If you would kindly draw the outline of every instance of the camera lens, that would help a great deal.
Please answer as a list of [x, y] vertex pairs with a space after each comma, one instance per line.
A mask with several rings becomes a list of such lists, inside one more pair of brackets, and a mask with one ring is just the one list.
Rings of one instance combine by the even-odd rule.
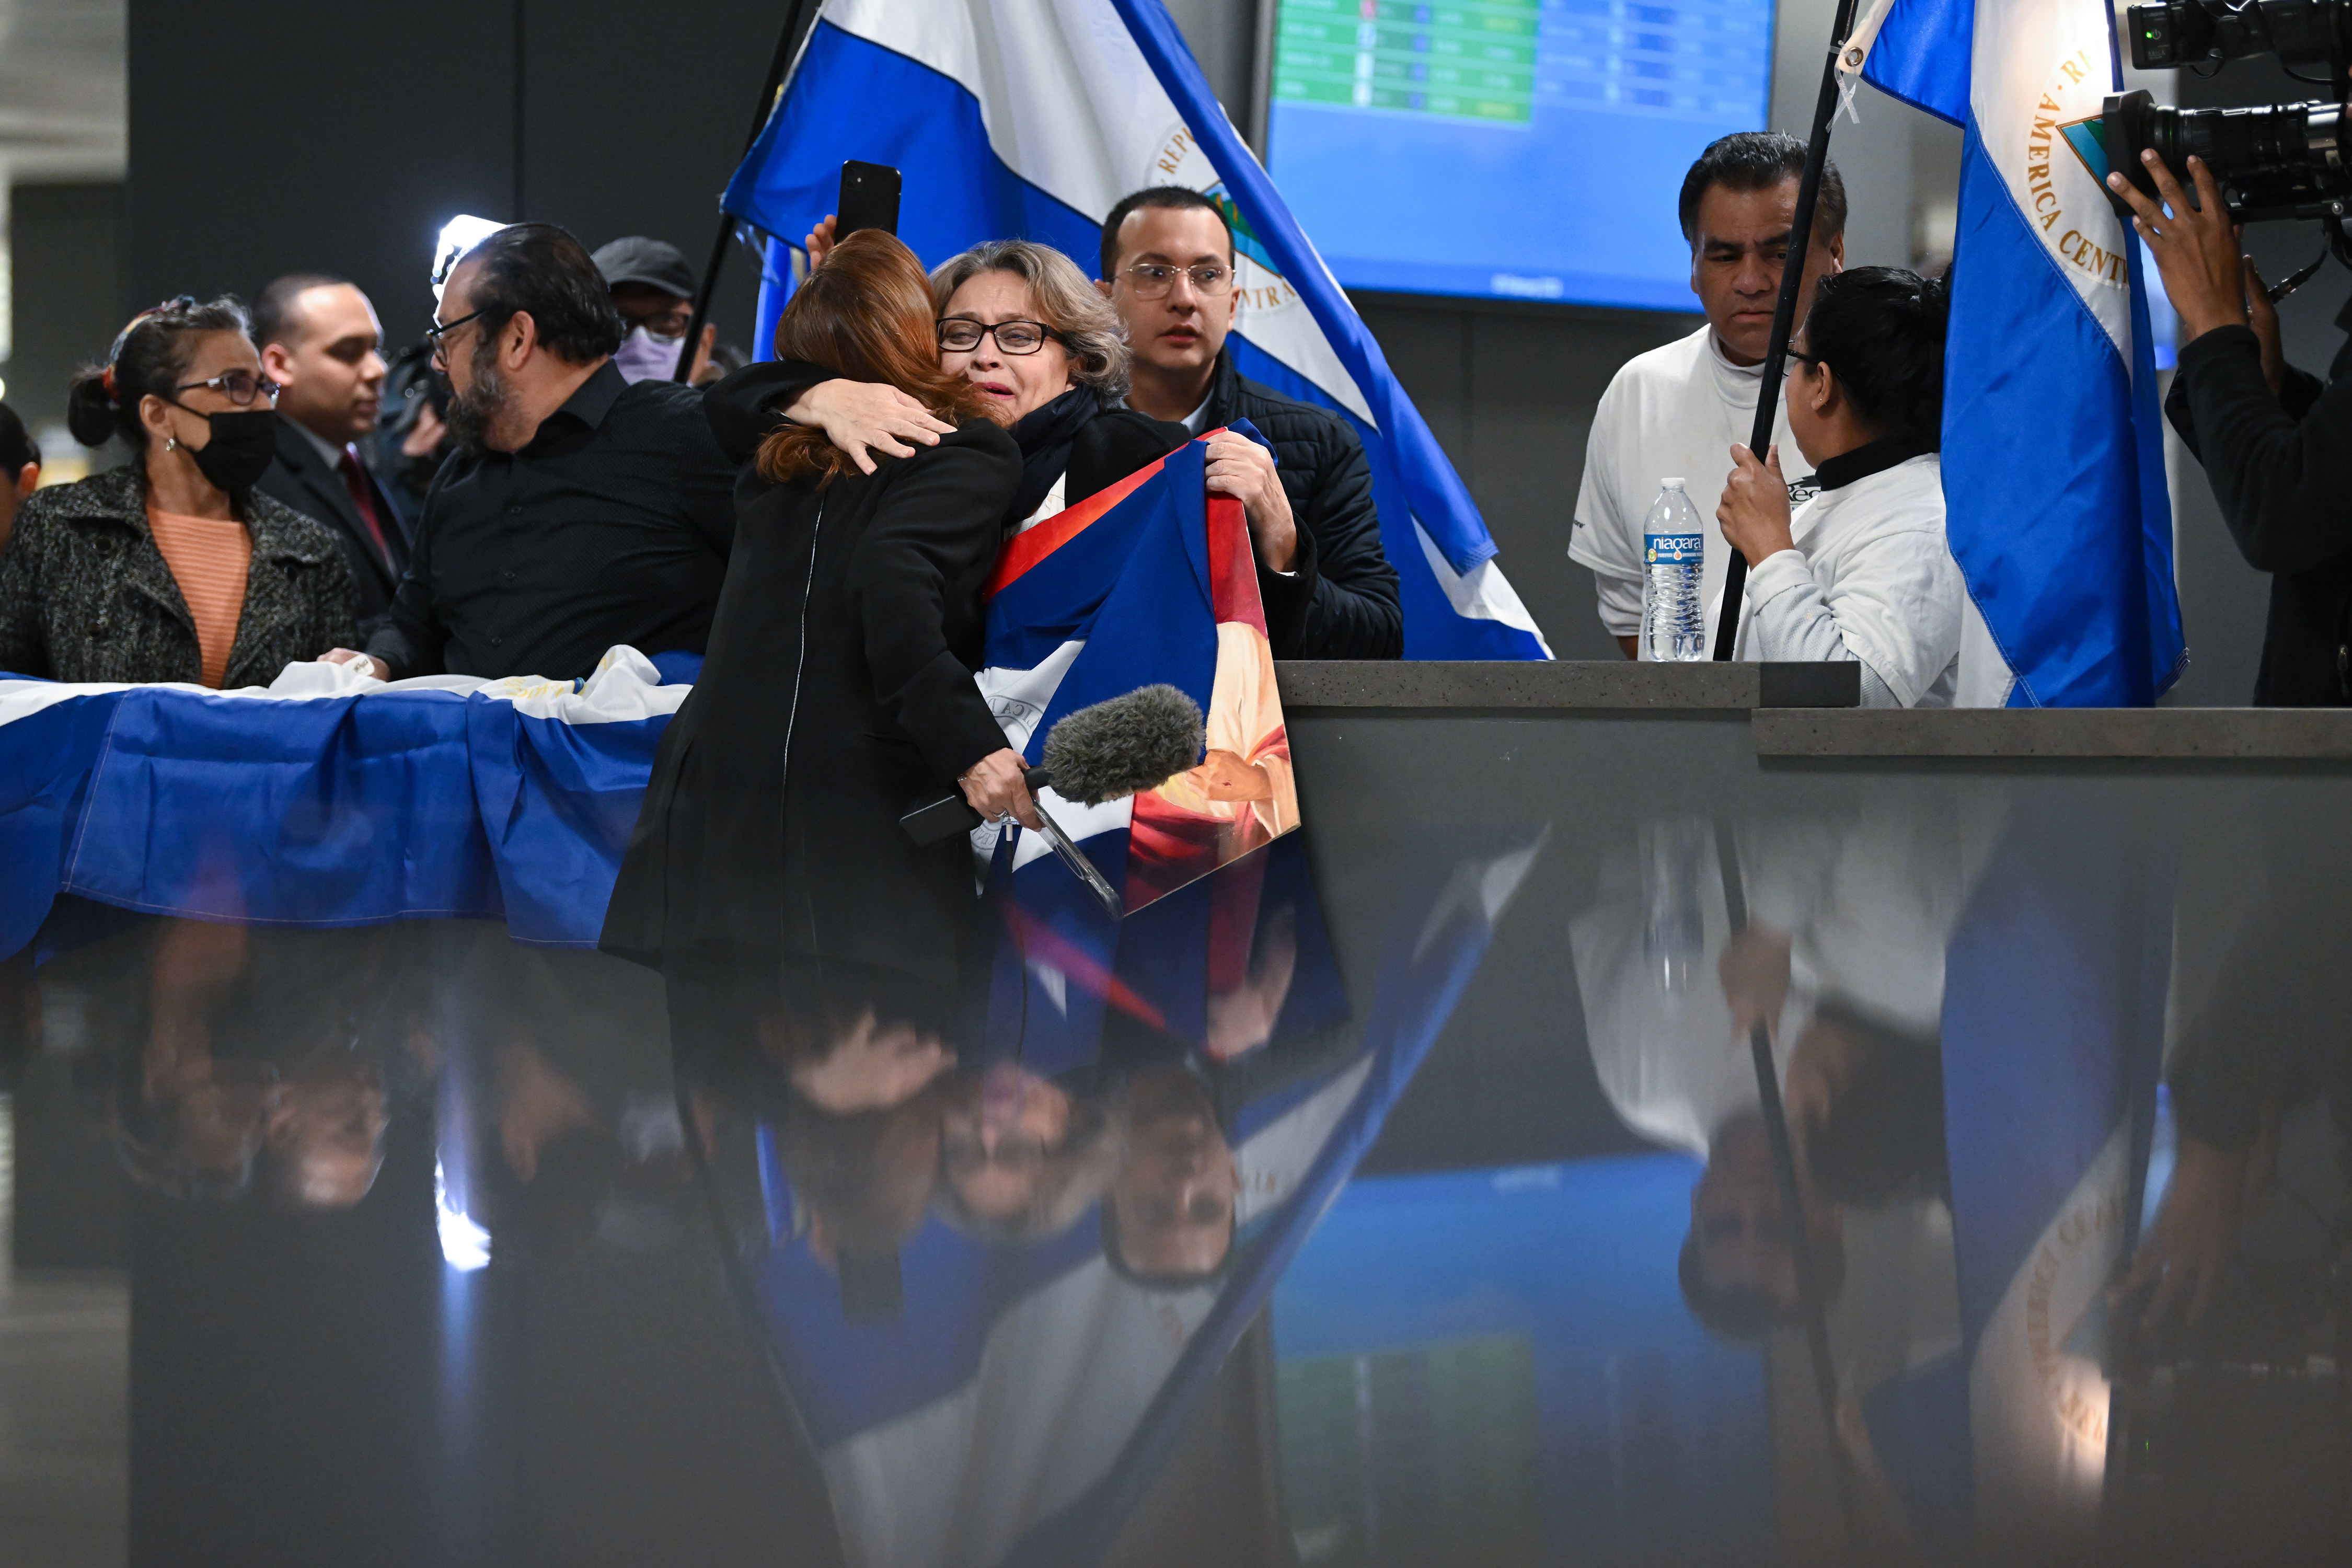
[[2246, 108], [2183, 110], [2154, 106], [2143, 91], [2109, 99], [2105, 128], [2110, 164], [2150, 197], [2158, 192], [2137, 155], [2141, 148], [2153, 149], [2185, 188], [2192, 184], [2186, 162], [2192, 154], [2210, 168], [2232, 217], [2242, 222], [2268, 218], [2318, 216], [2336, 210], [2352, 194], [2343, 158], [2343, 106], [2324, 101]]

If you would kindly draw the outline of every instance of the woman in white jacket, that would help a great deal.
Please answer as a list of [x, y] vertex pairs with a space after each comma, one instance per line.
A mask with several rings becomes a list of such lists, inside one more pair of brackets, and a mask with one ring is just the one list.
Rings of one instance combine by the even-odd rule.
[[1819, 493], [1792, 510], [1776, 446], [1763, 461], [1741, 445], [1717, 514], [1726, 537], [1750, 563], [1736, 654], [1746, 660], [1859, 661], [1864, 707], [1949, 707], [1953, 700], [1967, 589], [1947, 542], [1938, 457], [1948, 294], [1946, 285], [1899, 268], [1861, 268], [1823, 279], [1789, 359], [1786, 397], [1790, 433], [1813, 469]]

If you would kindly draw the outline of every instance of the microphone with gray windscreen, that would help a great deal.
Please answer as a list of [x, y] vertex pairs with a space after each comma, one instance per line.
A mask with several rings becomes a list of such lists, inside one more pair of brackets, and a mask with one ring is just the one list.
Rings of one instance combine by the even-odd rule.
[[[1067, 714], [1046, 734], [1042, 765], [1026, 769], [1025, 779], [1033, 795], [1049, 785], [1065, 798], [1089, 806], [1154, 789], [1199, 763], [1205, 742], [1205, 725], [1200, 708], [1181, 689], [1164, 683], [1147, 686]], [[929, 846], [980, 826], [982, 819], [958, 792], [912, 808], [900, 818], [902, 828], [919, 845]], [[1048, 841], [1070, 869], [1090, 887], [1115, 919], [1120, 911], [1118, 894], [1039, 804], [1038, 811]]]
[[1181, 689], [1162, 682], [1070, 712], [1049, 731], [1042, 754], [1046, 781], [1062, 797], [1090, 806], [1152, 789], [1199, 763], [1204, 745], [1204, 721], [1200, 708]]

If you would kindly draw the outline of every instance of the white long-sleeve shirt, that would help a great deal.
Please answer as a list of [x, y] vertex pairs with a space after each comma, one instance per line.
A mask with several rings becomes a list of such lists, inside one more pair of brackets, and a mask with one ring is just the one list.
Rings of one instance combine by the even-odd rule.
[[[1737, 366], [1724, 357], [1709, 326], [1630, 360], [1616, 373], [1599, 405], [1591, 428], [1568, 553], [1594, 573], [1601, 621], [1614, 637], [1639, 636], [1644, 601], [1643, 523], [1665, 477], [1681, 477], [1703, 520], [1702, 600], [1718, 600], [1731, 552], [1712, 518], [1733, 464], [1728, 448], [1750, 440], [1762, 366]], [[1775, 434], [1787, 479], [1798, 482], [1811, 472], [1789, 433], [1784, 399], [1776, 416]]]
[[[1938, 458], [1927, 453], [1818, 494], [1791, 517], [1792, 550], [1777, 552], [1750, 569], [1737, 651], [1743, 660], [1861, 662], [1864, 707], [1952, 707], [1967, 591], [1947, 540]], [[1719, 590], [1708, 611], [1708, 625], [1716, 625]]]

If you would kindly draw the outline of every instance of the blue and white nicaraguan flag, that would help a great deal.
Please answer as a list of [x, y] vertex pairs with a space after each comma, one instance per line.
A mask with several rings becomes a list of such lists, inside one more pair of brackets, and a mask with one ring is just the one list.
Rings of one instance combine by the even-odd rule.
[[1979, 706], [2147, 706], [2176, 679], [2184, 659], [2147, 288], [2136, 241], [2105, 196], [2102, 100], [2122, 84], [2106, 0], [1875, 0], [1841, 58], [1842, 70], [1966, 130], [1948, 351], [1942, 462], [1949, 540], [1975, 604], [1963, 643], [1960, 702]]
[[1217, 101], [1159, 0], [825, 0], [774, 111], [724, 195], [727, 211], [772, 235], [795, 240], [833, 209], [844, 160], [880, 162], [902, 170], [905, 194], [898, 232], [928, 267], [985, 240], [1022, 237], [1055, 246], [1094, 272], [1102, 218], [1125, 194], [1156, 184], [1193, 186], [1218, 199], [1235, 230], [1240, 310], [1229, 346], [1240, 372], [1286, 395], [1339, 410], [1361, 437], [1371, 464], [1385, 552], [1400, 574], [1408, 658], [1511, 660], [1550, 657], [1540, 633], [1495, 562], [1496, 548], [1473, 500], [1362, 323]]
[[625, 646], [611, 649], [585, 681], [427, 676], [386, 686], [347, 667], [293, 663], [269, 686], [222, 693], [186, 684], [64, 684], [0, 676], [0, 960], [30, 943], [60, 893], [144, 913], [268, 925], [336, 927], [424, 918], [503, 921], [519, 942], [593, 947], [662, 734], [701, 661], [689, 654], [646, 657]]

